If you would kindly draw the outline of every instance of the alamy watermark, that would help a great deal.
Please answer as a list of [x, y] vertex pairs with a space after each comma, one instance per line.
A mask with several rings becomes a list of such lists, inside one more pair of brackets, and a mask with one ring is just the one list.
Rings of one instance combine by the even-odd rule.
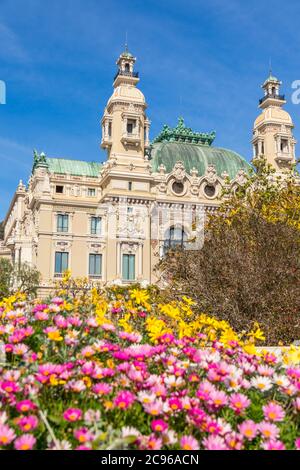
[[2, 104], [6, 104], [6, 85], [4, 81], [2, 80], [0, 80], [0, 105]]
[[294, 80], [292, 83], [291, 87], [295, 90], [292, 94], [291, 99], [292, 103], [297, 105], [300, 104], [300, 80]]

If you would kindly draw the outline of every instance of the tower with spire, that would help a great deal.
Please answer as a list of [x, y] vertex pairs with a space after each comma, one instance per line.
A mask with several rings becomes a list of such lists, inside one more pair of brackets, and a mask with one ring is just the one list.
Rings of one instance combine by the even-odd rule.
[[253, 158], [265, 157], [267, 162], [275, 168], [276, 172], [280, 173], [290, 168], [295, 162], [295, 148], [296, 140], [294, 139], [293, 132], [294, 125], [291, 116], [282, 108], [286, 103], [285, 96], [280, 93], [280, 89], [282, 82], [275, 77], [270, 69], [269, 76], [261, 86], [264, 91], [264, 95], [259, 101], [259, 106], [261, 113], [256, 119], [254, 123], [252, 144], [253, 146]]
[[145, 157], [146, 151], [150, 144], [149, 139], [149, 132], [150, 122], [147, 118], [145, 113], [147, 106], [144, 95], [137, 86], [139, 82], [139, 75], [135, 68], [136, 58], [129, 52], [127, 44], [125, 44], [125, 50], [121, 53], [116, 62], [117, 68], [117, 72], [114, 78], [113, 85], [114, 90], [112, 95], [109, 99], [105, 108], [102, 120], [102, 140], [101, 144], [102, 148], [106, 149], [108, 154], [108, 160], [112, 159], [120, 165], [127, 165], [129, 161], [137, 167], [144, 166]]

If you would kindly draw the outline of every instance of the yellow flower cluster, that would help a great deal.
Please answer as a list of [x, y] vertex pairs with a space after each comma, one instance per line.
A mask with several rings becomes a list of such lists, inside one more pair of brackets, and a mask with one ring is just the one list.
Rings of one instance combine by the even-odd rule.
[[15, 294], [3, 299], [0, 303], [0, 308], [3, 309], [3, 314], [4, 314], [9, 311], [13, 310], [15, 302], [21, 302], [26, 300], [26, 296], [25, 294], [20, 292], [16, 292]]
[[[255, 344], [258, 340], [263, 341], [265, 338], [257, 322], [249, 333], [237, 334], [231, 327], [229, 323], [196, 311], [196, 302], [183, 295], [182, 300], [156, 304], [153, 300], [148, 290], [135, 288], [121, 293], [117, 288], [99, 291], [95, 288], [90, 291], [90, 300], [95, 311], [98, 324], [116, 324], [128, 333], [136, 332], [145, 333], [154, 344], [161, 335], [172, 333], [180, 338], [194, 336], [200, 333], [204, 335], [206, 341], [212, 341], [217, 340], [226, 345], [233, 341], [244, 347], [247, 352], [256, 353]], [[145, 319], [141, 320], [139, 313], [143, 312]], [[64, 308], [70, 308], [67, 302]]]

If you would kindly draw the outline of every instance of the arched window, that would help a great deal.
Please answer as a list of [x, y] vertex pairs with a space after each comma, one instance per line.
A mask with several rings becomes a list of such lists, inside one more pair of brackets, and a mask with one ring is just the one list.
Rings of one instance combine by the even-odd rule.
[[129, 63], [125, 63], [125, 72], [130, 72], [130, 68]]
[[165, 234], [165, 238], [163, 248], [163, 252], [166, 253], [169, 249], [184, 248], [187, 241], [187, 235], [182, 227], [183, 226], [172, 226], [167, 230]]

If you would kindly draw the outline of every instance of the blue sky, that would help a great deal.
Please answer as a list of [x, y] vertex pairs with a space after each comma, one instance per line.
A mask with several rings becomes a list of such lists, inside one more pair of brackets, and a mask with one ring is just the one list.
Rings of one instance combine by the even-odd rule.
[[100, 120], [105, 104], [111, 93], [116, 58], [123, 49], [127, 30], [129, 48], [138, 59], [136, 67], [141, 77], [140, 87], [144, 92], [149, 106], [148, 115], [152, 122], [151, 137], [155, 137], [165, 123], [175, 126], [178, 115], [183, 115], [187, 125], [199, 131], [217, 130], [216, 145], [233, 149], [249, 160], [251, 156], [251, 134], [253, 122], [258, 113], [257, 104], [262, 94], [260, 86], [268, 74], [269, 58], [272, 58], [273, 73], [283, 81], [283, 89], [288, 101], [286, 108], [292, 115], [296, 126], [295, 137], [300, 138], [299, 106], [291, 104], [291, 83], [300, 78], [299, 57], [300, 36], [299, 29], [300, 3], [295, 0], [280, 1], [206, 0], [53, 0], [49, 3], [38, 0], [0, 0], [0, 79], [7, 83], [7, 105], [0, 105], [0, 220], [5, 214], [20, 177], [27, 183], [32, 163], [32, 150], [35, 148], [49, 155], [96, 161], [105, 159], [105, 155], [99, 148], [100, 136]]

